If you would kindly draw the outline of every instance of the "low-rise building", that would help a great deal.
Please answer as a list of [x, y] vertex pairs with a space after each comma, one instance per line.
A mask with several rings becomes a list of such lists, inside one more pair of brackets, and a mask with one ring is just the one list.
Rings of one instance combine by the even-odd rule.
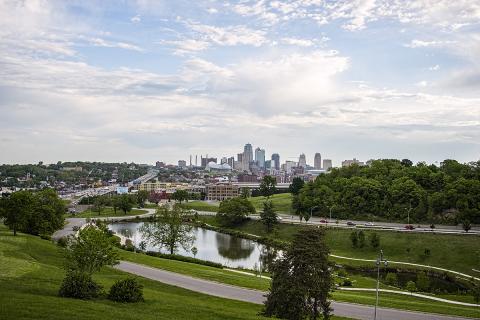
[[240, 195], [240, 188], [236, 185], [229, 183], [218, 183], [216, 184], [210, 184], [206, 185], [206, 200], [210, 200], [221, 201], [237, 197]]

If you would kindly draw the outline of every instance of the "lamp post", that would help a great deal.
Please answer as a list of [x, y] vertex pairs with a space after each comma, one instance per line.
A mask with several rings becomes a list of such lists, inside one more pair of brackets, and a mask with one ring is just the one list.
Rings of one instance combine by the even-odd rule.
[[376, 300], [374, 312], [374, 320], [376, 320], [377, 316], [377, 308], [379, 297], [379, 277], [380, 267], [381, 263], [384, 263], [385, 267], [388, 265], [388, 261], [383, 257], [383, 250], [380, 250], [380, 255], [377, 259], [376, 263], [377, 269], [377, 276], [376, 295]]
[[329, 210], [330, 222], [332, 221], [332, 210], [334, 206], [335, 205], [333, 205], [329, 207]]
[[313, 206], [315, 207], [311, 207], [310, 210], [310, 218], [311, 220], [312, 216], [313, 209], [318, 208], [318, 206]]

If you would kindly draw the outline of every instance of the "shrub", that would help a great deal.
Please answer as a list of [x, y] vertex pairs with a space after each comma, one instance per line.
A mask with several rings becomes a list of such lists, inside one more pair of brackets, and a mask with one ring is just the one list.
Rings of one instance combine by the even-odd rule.
[[59, 291], [59, 295], [63, 297], [67, 297], [79, 299], [90, 299], [98, 297], [102, 288], [101, 286], [96, 283], [92, 280], [91, 276], [86, 273], [72, 271], [68, 273], [63, 281]]
[[370, 234], [370, 243], [373, 248], [378, 248], [380, 245], [380, 236], [376, 233], [374, 232]]
[[397, 286], [398, 284], [398, 278], [396, 273], [388, 272], [385, 278], [386, 285], [387, 284], [393, 286]]
[[124, 302], [128, 303], [144, 301], [143, 294], [143, 286], [137, 282], [137, 280], [133, 278], [129, 278], [117, 281], [111, 288], [107, 299], [118, 302]]
[[346, 270], [344, 269], [340, 269], [338, 272], [338, 276], [342, 278], [344, 278], [348, 277], [348, 274]]
[[68, 242], [68, 241], [67, 237], [63, 237], [59, 239], [58, 238], [57, 245], [60, 247], [65, 248], [67, 246]]
[[172, 254], [165, 254], [158, 252], [149, 251], [145, 253], [147, 254], [147, 255], [156, 257], [166, 259], [181, 261], [185, 262], [198, 264], [217, 268], [223, 268], [222, 264], [204, 260], [199, 259], [190, 257]]
[[47, 234], [40, 234], [40, 238], [44, 240], [49, 240], [49, 241], [51, 240], [51, 236]]
[[352, 285], [352, 281], [351, 280], [347, 278], [346, 280], [345, 278], [342, 284], [342, 286], [349, 287], [353, 286]]

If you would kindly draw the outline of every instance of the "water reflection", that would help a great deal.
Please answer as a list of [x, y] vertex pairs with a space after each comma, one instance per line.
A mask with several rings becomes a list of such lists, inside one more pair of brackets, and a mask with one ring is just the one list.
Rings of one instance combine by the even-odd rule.
[[[193, 228], [191, 233], [195, 236], [195, 240], [191, 246], [198, 248], [195, 256], [199, 259], [220, 263], [226, 266], [238, 268], [254, 269], [254, 267], [260, 267], [265, 270], [278, 252], [263, 245], [251, 240], [239, 238], [202, 228]], [[141, 242], [147, 242], [140, 230], [142, 226], [150, 222], [126, 222], [128, 223], [117, 222], [109, 225], [109, 229], [122, 238], [123, 241], [127, 238], [131, 239], [134, 246], [139, 248]], [[168, 250], [147, 243], [146, 248], [147, 251], [158, 251], [164, 253], [169, 253]], [[193, 257], [193, 253], [187, 251], [180, 247], [177, 249], [176, 253], [181, 255]]]

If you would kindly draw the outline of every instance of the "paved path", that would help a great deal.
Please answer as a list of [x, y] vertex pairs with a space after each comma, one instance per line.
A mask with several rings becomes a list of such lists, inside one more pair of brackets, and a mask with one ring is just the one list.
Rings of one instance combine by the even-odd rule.
[[[157, 281], [167, 284], [206, 294], [224, 298], [243, 301], [258, 304], [262, 304], [265, 299], [265, 292], [228, 285], [196, 278], [146, 266], [125, 261], [121, 261], [119, 265], [115, 266], [116, 269]], [[458, 317], [423, 313], [384, 308], [377, 308], [377, 320], [455, 320], [466, 319]], [[373, 307], [369, 306], [349, 303], [335, 302], [331, 302], [335, 315], [340, 316], [363, 320], [369, 320], [373, 318]]]

